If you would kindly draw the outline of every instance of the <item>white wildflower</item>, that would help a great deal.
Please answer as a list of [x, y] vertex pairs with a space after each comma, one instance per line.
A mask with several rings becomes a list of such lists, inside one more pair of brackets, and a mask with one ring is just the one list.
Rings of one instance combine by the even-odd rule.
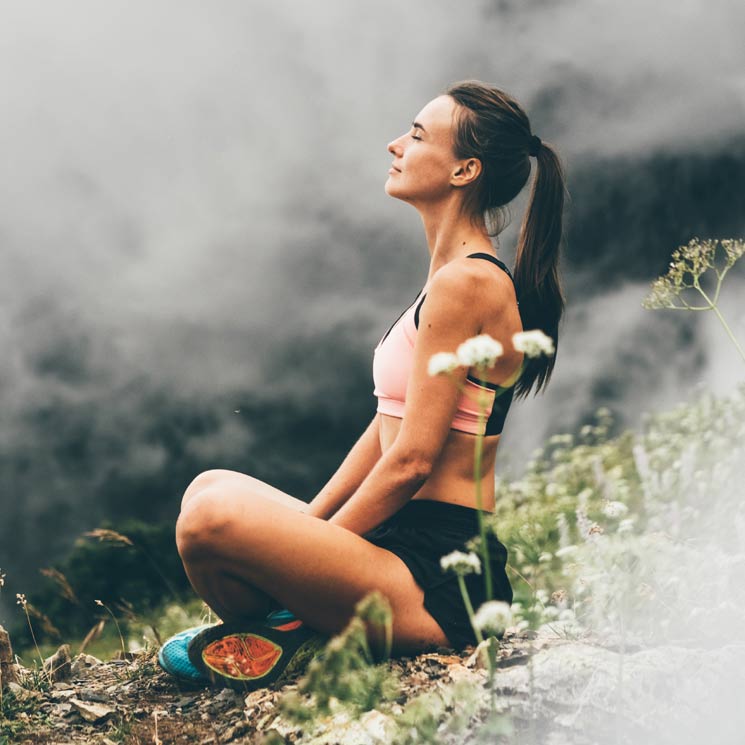
[[555, 551], [555, 556], [559, 558], [563, 558], [565, 556], [575, 553], [579, 548], [575, 545], [567, 545]]
[[577, 496], [577, 500], [580, 505], [586, 507], [589, 500], [593, 495], [593, 490], [590, 488], [586, 488], [581, 490]]
[[557, 516], [557, 523], [559, 534], [559, 545], [562, 547], [568, 546], [571, 542], [567, 520], [564, 513], [559, 513]]
[[551, 595], [551, 600], [559, 610], [564, 610], [567, 606], [567, 594], [566, 590], [562, 588], [553, 592]]
[[481, 563], [479, 557], [473, 552], [466, 553], [456, 550], [445, 556], [440, 559], [440, 564], [444, 572], [449, 570], [461, 575], [474, 573], [481, 574]]
[[633, 530], [633, 526], [635, 521], [634, 518], [626, 518], [628, 519], [621, 520], [618, 525], [617, 532], [621, 533], [630, 532]]
[[482, 633], [497, 635], [506, 629], [512, 620], [512, 613], [509, 605], [503, 601], [497, 601], [491, 600], [482, 604], [474, 616], [474, 624]]
[[482, 334], [471, 338], [460, 344], [456, 352], [460, 364], [467, 367], [476, 366], [480, 366], [493, 367], [498, 357], [502, 356], [504, 350], [502, 344], [487, 334]]
[[618, 517], [627, 513], [628, 509], [626, 505], [619, 501], [608, 501], [603, 507], [603, 513], [607, 516], [613, 518]]
[[456, 355], [448, 352], [442, 352], [434, 354], [430, 357], [428, 365], [428, 372], [431, 377], [443, 373], [449, 373], [461, 364], [460, 361]]
[[0, 571], [0, 587], [1, 589], [4, 585], [6, 574], [5, 572]]
[[549, 552], [542, 552], [539, 557], [538, 559], [539, 563], [543, 563], [552, 561], [553, 555], [553, 554]]
[[17, 593], [16, 596], [17, 600], [17, 604], [22, 606], [25, 608], [27, 604], [25, 594], [21, 594]]
[[515, 349], [532, 358], [540, 356], [541, 354], [552, 355], [555, 351], [553, 339], [538, 328], [533, 330], [519, 332], [513, 335], [512, 339]]

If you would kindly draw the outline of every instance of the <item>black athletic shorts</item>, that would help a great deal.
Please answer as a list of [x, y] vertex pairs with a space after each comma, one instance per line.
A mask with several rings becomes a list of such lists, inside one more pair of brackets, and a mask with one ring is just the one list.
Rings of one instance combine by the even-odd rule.
[[[444, 572], [440, 565], [440, 558], [455, 550], [466, 551], [465, 542], [479, 534], [478, 511], [474, 508], [432, 500], [416, 499], [410, 501], [400, 510], [378, 526], [362, 536], [374, 544], [391, 551], [402, 559], [424, 592], [424, 606], [441, 627], [454, 648], [458, 650], [477, 643], [455, 573], [451, 571]], [[506, 573], [507, 549], [498, 539], [494, 531], [486, 527], [492, 578], [492, 599], [512, 603], [513, 592]], [[464, 577], [474, 613], [486, 599], [483, 567], [481, 574], [471, 573]]]

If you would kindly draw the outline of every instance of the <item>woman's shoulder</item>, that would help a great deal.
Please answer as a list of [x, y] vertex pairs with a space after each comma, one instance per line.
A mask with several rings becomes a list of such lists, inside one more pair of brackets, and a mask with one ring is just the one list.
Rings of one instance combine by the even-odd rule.
[[484, 311], [490, 314], [517, 302], [514, 284], [509, 274], [490, 261], [478, 260], [471, 257], [461, 257], [450, 261], [435, 272], [429, 284], [428, 296], [432, 296], [434, 302], [455, 303], [467, 305], [473, 308], [475, 312]]

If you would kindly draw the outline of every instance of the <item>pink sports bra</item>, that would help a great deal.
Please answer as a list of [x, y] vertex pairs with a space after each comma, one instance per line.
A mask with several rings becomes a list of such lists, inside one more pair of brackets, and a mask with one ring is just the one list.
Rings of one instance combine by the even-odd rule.
[[[413, 362], [413, 353], [418, 324], [419, 311], [426, 296], [427, 282], [410, 307], [404, 311], [383, 336], [374, 351], [373, 366], [374, 394], [378, 399], [377, 412], [403, 419], [406, 389]], [[468, 374], [464, 384], [464, 390], [459, 398], [451, 429], [477, 434], [498, 434], [502, 431], [505, 419], [513, 398], [515, 383], [507, 387], [480, 380]], [[488, 416], [480, 431], [478, 424], [479, 412], [477, 395], [480, 390], [488, 393], [486, 412]], [[483, 258], [495, 263], [513, 278], [505, 264], [492, 255], [480, 252], [469, 255], [468, 258]]]

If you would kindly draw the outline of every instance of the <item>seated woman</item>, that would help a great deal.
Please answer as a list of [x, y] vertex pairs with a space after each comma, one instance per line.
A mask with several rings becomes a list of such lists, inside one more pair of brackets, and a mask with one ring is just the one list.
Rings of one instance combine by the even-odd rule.
[[[309, 505], [247, 474], [216, 469], [199, 474], [185, 491], [175, 532], [178, 549], [192, 586], [224, 623], [177, 634], [161, 651], [161, 665], [176, 674], [176, 649], [187, 649], [196, 668], [182, 677], [252, 688], [273, 682], [309, 635], [333, 636], [346, 626], [359, 599], [378, 589], [392, 608], [392, 654], [414, 654], [437, 645], [459, 649], [476, 642], [455, 576], [441, 570], [439, 559], [478, 533], [474, 462], [474, 437], [484, 434], [481, 479], [482, 510], [494, 512], [494, 461], [510, 400], [546, 386], [552, 371], [554, 358], [525, 359], [512, 343], [512, 335], [525, 329], [540, 329], [555, 340], [564, 304], [558, 273], [565, 180], [556, 151], [531, 134], [530, 121], [518, 103], [505, 92], [475, 80], [456, 83], [421, 109], [409, 130], [387, 145], [393, 158], [385, 193], [413, 205], [421, 215], [429, 253], [428, 280], [410, 307], [397, 319], [375, 348], [373, 366], [378, 412], [328, 483]], [[427, 363], [436, 352], [454, 351], [464, 340], [485, 333], [502, 343], [504, 352], [486, 373], [460, 367], [447, 376], [429, 376]], [[529, 156], [537, 157], [537, 170], [518, 244], [514, 276], [496, 256], [491, 239], [502, 230], [502, 209], [520, 193], [531, 172]], [[492, 531], [489, 542], [494, 598], [511, 603], [513, 593], [505, 571], [507, 552]], [[471, 575], [468, 585], [474, 610], [485, 600], [483, 576]], [[481, 424], [473, 394], [485, 391], [490, 405]]]

